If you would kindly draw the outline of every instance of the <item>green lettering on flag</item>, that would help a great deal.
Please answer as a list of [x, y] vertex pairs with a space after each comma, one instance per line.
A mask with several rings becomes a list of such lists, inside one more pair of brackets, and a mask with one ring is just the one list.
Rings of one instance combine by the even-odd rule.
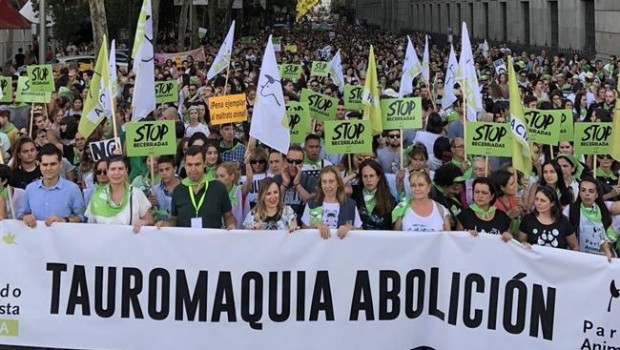
[[294, 81], [296, 82], [301, 76], [302, 70], [302, 66], [298, 64], [283, 64], [279, 66], [280, 75], [282, 80], [289, 80]]
[[167, 155], [176, 154], [176, 133], [175, 122], [170, 120], [165, 121], [133, 122], [126, 123], [126, 147], [128, 156], [142, 156]]
[[372, 141], [373, 137], [370, 122], [369, 120], [346, 120], [342, 121], [325, 121], [325, 145], [327, 154], [345, 154], [368, 153], [372, 153]]
[[345, 108], [348, 110], [356, 110], [361, 111], [364, 107], [362, 103], [363, 86], [357, 85], [357, 86], [346, 84], [344, 88], [344, 96]]
[[381, 102], [381, 106], [384, 129], [418, 129], [422, 128], [422, 118], [421, 97], [412, 97], [414, 98], [382, 99]]
[[156, 103], [159, 104], [169, 102], [177, 103], [179, 99], [178, 87], [178, 83], [175, 79], [162, 82], [155, 82], [155, 89]]
[[19, 336], [19, 325], [18, 320], [4, 319], [0, 319], [0, 337], [4, 336], [8, 336], [15, 337]]
[[56, 90], [53, 78], [53, 70], [52, 65], [33, 65], [31, 66], [27, 66], [27, 74], [30, 84], [30, 90], [34, 92], [53, 92]]
[[13, 92], [12, 79], [9, 77], [4, 77], [0, 76], [0, 102], [11, 103], [13, 99]]
[[554, 114], [547, 110], [537, 110], [524, 108], [524, 113], [528, 127], [528, 138], [530, 143], [534, 143], [550, 145], [557, 145], [560, 139], [561, 119], [559, 115]]
[[465, 143], [466, 149], [466, 153], [470, 155], [496, 156], [503, 157], [512, 157], [512, 147], [513, 138], [509, 123], [472, 122], [469, 121], [465, 123], [466, 129], [466, 138]]
[[28, 77], [24, 76], [20, 76], [18, 79], [18, 83], [16, 97], [16, 101], [26, 103], [47, 103], [51, 101], [51, 92], [38, 92], [32, 91]]
[[611, 123], [586, 122], [574, 123], [574, 153], [582, 155], [597, 154], [610, 154], [609, 139], [612, 130]]
[[329, 64], [328, 62], [320, 61], [313, 61], [312, 63], [311, 72], [311, 76], [323, 77], [327, 77], [329, 73]]
[[337, 109], [338, 99], [329, 96], [314, 92], [308, 89], [302, 89], [301, 98], [299, 99], [303, 102], [308, 102], [310, 110], [310, 117], [316, 119], [323, 121], [334, 119], [336, 115]]
[[288, 120], [288, 124], [290, 132], [290, 143], [302, 143], [305, 141], [305, 137], [311, 132], [311, 120], [308, 102], [300, 102], [290, 101], [286, 106]]

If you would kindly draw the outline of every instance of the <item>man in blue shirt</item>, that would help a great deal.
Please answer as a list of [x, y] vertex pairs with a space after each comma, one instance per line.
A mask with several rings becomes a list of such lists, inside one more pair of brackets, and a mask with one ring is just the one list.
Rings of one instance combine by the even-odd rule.
[[62, 154], [60, 150], [51, 144], [46, 144], [40, 150], [38, 154], [38, 159], [42, 178], [29, 184], [26, 188], [21, 208], [18, 210], [17, 217], [22, 220], [28, 227], [35, 228], [37, 220], [45, 221], [46, 226], [50, 226], [53, 222], [82, 222], [85, 208], [84, 200], [79, 188], [76, 184], [65, 179], [59, 176], [61, 166]]

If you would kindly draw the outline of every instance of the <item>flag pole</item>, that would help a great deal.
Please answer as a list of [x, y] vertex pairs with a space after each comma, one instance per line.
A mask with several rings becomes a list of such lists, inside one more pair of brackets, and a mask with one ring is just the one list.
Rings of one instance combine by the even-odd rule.
[[400, 135], [400, 168], [401, 170], [404, 169], [404, 154], [403, 144], [404, 146], [403, 137], [403, 128], [399, 129]]
[[35, 103], [31, 103], [30, 119], [29, 126], [29, 133], [28, 135], [32, 138], [33, 127], [34, 111]]
[[226, 76], [225, 81], [224, 91], [223, 95], [225, 96], [227, 92], [227, 88], [229, 76], [230, 62], [229, 62], [227, 66], [226, 72]]

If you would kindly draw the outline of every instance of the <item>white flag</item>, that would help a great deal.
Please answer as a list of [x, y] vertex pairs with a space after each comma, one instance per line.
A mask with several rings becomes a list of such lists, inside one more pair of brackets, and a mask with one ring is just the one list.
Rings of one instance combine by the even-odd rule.
[[429, 49], [428, 36], [425, 35], [425, 47], [423, 55], [422, 68], [422, 75], [424, 83], [428, 86], [429, 86], [430, 82], [430, 68], [429, 53]]
[[250, 131], [250, 136], [258, 140], [272, 148], [286, 154], [290, 144], [290, 131], [288, 127], [288, 121], [286, 117], [285, 105], [280, 76], [277, 64], [271, 35], [270, 34], [263, 58], [257, 86], [257, 93]]
[[463, 80], [461, 85], [467, 109], [466, 114], [467, 120], [473, 121], [477, 121], [477, 112], [483, 110], [481, 93], [476, 73], [474, 59], [472, 51], [466, 23], [462, 22], [462, 50], [459, 65], [460, 72]]
[[456, 95], [454, 93], [454, 89], [456, 72], [458, 69], [458, 64], [454, 50], [451, 44], [451, 49], [448, 62], [448, 65], [444, 80], [444, 92], [442, 100], [442, 104], [441, 108], [444, 110], [448, 110], [457, 99]]
[[333, 58], [330, 63], [330, 74], [335, 85], [339, 87], [340, 92], [343, 92], [344, 86], [345, 85], [344, 78], [343, 70], [341, 60], [340, 51], [339, 49]]
[[138, 28], [136, 35], [143, 33], [143, 37], [136, 37], [134, 42], [139, 45], [134, 56], [135, 61], [134, 66], [136, 73], [132, 105], [134, 109], [132, 120], [135, 121], [144, 118], [156, 109], [154, 67], [154, 53], [152, 41], [153, 36], [151, 0], [144, 0], [138, 22]]
[[400, 84], [399, 97], [404, 97], [405, 95], [413, 93], [413, 81], [417, 75], [421, 74], [422, 68], [420, 62], [414, 47], [409, 37], [407, 37], [408, 42], [407, 44], [404, 64], [403, 65], [403, 71]]
[[109, 57], [109, 64], [110, 82], [112, 97], [115, 98], [118, 91], [118, 81], [116, 61], [116, 55], [115, 40], [112, 40], [111, 43]]
[[207, 80], [211, 80], [216, 75], [228, 67], [229, 67], [232, 52], [232, 48], [234, 39], [235, 21], [233, 20], [230, 28], [219, 50], [217, 55], [212, 64], [207, 74]]

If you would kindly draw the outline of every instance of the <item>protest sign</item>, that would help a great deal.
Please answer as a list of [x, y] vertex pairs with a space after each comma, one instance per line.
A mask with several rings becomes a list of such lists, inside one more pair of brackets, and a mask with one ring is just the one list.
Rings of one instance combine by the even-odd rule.
[[51, 92], [55, 91], [55, 86], [53, 78], [53, 69], [51, 64], [49, 65], [31, 65], [27, 66], [27, 74], [29, 81], [30, 86], [30, 90], [34, 92]]
[[500, 58], [500, 59], [497, 60], [493, 62], [494, 67], [497, 75], [506, 73], [507, 71], [507, 69], [504, 60]]
[[162, 121], [136, 122], [130, 122], [126, 124], [126, 140], [127, 156], [133, 156], [171, 155], [176, 154], [176, 130], [175, 121], [169, 120]]
[[113, 155], [116, 148], [116, 144], [121, 145], [120, 138], [113, 138], [111, 139], [90, 142], [89, 145], [91, 152], [92, 158], [95, 162], [101, 159], [106, 159]]
[[469, 121], [465, 123], [466, 129], [466, 136], [465, 145], [467, 154], [474, 155], [509, 157], [512, 155], [512, 133], [509, 124], [503, 123], [477, 122], [471, 122]]
[[202, 47], [196, 49], [188, 51], [173, 53], [156, 53], [155, 58], [158, 64], [163, 64], [169, 59], [174, 60], [177, 66], [181, 66], [183, 60], [187, 60], [191, 56], [194, 62], [205, 62], [206, 58], [204, 51]]
[[561, 123], [561, 116], [556, 114], [551, 113], [547, 110], [539, 110], [524, 108], [525, 116], [528, 126], [528, 137], [530, 142], [534, 143], [550, 145], [557, 145], [559, 142]]
[[275, 53], [276, 52], [281, 52], [282, 50], [282, 37], [273, 37], [272, 40], [273, 45]]
[[336, 115], [337, 109], [338, 99], [329, 96], [314, 92], [308, 89], [302, 89], [300, 101], [309, 103], [310, 113], [311, 118], [317, 119], [322, 121], [334, 119]]
[[313, 61], [312, 64], [310, 76], [324, 77], [327, 77], [329, 73], [329, 64], [328, 62], [320, 61]]
[[305, 137], [311, 132], [311, 121], [308, 102], [301, 102], [289, 101], [286, 107], [289, 125], [290, 135], [290, 143], [302, 143], [305, 141]]
[[574, 153], [582, 155], [597, 154], [610, 154], [608, 139], [611, 134], [612, 123], [605, 123], [582, 122], [574, 124]]
[[345, 154], [368, 153], [372, 153], [372, 132], [369, 120], [347, 120], [345, 121], [326, 121], [324, 126], [325, 138], [326, 154]]
[[422, 118], [421, 97], [414, 97], [412, 98], [384, 99], [381, 100], [381, 106], [384, 129], [418, 129], [422, 128]]
[[573, 114], [571, 110], [566, 109], [564, 110], [556, 110], [552, 111], [552, 114], [555, 114], [561, 121], [560, 134], [559, 141], [573, 141], [574, 133], [574, 123]]
[[302, 66], [298, 64], [282, 64], [284, 65], [280, 65], [280, 72], [281, 78], [282, 80], [286, 80], [297, 81], [301, 76], [302, 70]]
[[162, 82], [155, 82], [155, 89], [156, 103], [159, 104], [169, 102], [178, 103], [179, 99], [178, 87], [178, 83], [175, 79]]
[[0, 76], [0, 102], [3, 102], [8, 103], [12, 102], [13, 97], [12, 80], [10, 77], [6, 77]]
[[26, 103], [46, 103], [50, 102], [51, 98], [51, 92], [36, 92], [31, 90], [31, 88], [28, 77], [24, 76], [20, 76], [18, 79], [18, 83], [16, 97], [16, 101]]
[[344, 98], [345, 108], [348, 110], [363, 110], [364, 107], [362, 103], [363, 86], [346, 84], [344, 88]]
[[298, 48], [297, 45], [293, 44], [288, 44], [286, 45], [285, 46], [285, 52], [297, 53]]
[[246, 103], [247, 103], [245, 94], [236, 94], [230, 95], [212, 97], [208, 99], [211, 124], [214, 125], [242, 122], [247, 120], [247, 108]]

